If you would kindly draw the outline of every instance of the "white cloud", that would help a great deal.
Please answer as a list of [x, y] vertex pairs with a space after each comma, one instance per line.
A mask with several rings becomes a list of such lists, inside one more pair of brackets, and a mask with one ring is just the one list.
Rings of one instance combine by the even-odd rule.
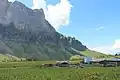
[[44, 10], [46, 19], [52, 24], [55, 29], [58, 29], [62, 26], [68, 25], [69, 23], [69, 19], [72, 6], [69, 1], [70, 0], [62, 0], [58, 3], [55, 5], [46, 5], [46, 1], [44, 0], [33, 0], [33, 7], [31, 8], [36, 9], [38, 9], [43, 8]]
[[104, 45], [93, 48], [89, 48], [92, 50], [100, 52], [107, 54], [114, 54], [118, 52], [120, 52], [120, 40], [118, 39], [119, 40], [115, 40], [113, 45]]
[[105, 28], [102, 26], [95, 29], [98, 30], [96, 31], [102, 30]]
[[113, 47], [115, 49], [120, 49], [120, 39], [116, 39], [118, 40], [115, 40]]
[[117, 52], [117, 51], [112, 48], [112, 46], [105, 45], [97, 47], [90, 49], [96, 51], [107, 54], [113, 54]]
[[33, 4], [32, 9], [38, 9], [42, 8], [45, 9], [46, 5], [46, 1], [44, 0], [33, 0]]

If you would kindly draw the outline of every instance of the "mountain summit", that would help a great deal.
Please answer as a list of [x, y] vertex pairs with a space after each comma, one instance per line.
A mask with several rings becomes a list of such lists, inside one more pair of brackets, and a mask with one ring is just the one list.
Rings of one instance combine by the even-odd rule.
[[57, 32], [53, 27], [45, 18], [44, 11], [41, 9], [37, 9], [33, 10], [25, 6], [25, 5], [20, 2], [16, 1], [12, 3], [7, 0], [0, 0], [0, 53], [3, 54], [8, 54], [19, 57], [30, 58], [38, 59], [42, 60], [46, 60], [50, 59], [55, 60], [64, 60], [69, 58], [70, 56], [75, 55], [80, 55], [79, 51], [84, 51], [88, 48], [86, 46], [82, 45], [82, 43], [74, 38], [71, 37], [67, 37]]

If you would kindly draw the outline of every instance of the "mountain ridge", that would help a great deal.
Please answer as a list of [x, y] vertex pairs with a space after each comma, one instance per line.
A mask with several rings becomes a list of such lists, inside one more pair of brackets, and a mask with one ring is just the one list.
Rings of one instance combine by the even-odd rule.
[[[0, 53], [5, 54], [9, 54], [14, 56], [21, 57], [29, 59], [49, 60], [64, 60], [68, 59], [72, 56], [74, 55], [78, 55], [85, 56], [79, 53], [81, 52], [76, 52], [79, 51], [84, 51], [88, 49], [87, 47], [73, 37], [67, 37], [56, 31], [53, 27], [45, 18], [44, 11], [41, 9], [39, 9], [33, 10], [27, 7], [23, 4], [20, 2], [16, 1], [12, 3], [8, 2], [8, 0], [1, 0], [0, 1], [0, 23]], [[1, 1], [2, 1], [4, 2], [2, 3]], [[5, 14], [7, 15], [4, 15]]]

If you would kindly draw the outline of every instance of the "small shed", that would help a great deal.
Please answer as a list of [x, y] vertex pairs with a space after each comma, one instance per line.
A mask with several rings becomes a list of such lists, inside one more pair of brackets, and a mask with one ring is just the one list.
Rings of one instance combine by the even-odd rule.
[[67, 61], [57, 61], [56, 64], [56, 66], [63, 67], [68, 67], [69, 66], [69, 62]]

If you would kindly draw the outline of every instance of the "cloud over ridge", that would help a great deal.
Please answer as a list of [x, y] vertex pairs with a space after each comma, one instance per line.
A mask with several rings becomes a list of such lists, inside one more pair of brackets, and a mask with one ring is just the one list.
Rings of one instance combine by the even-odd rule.
[[46, 5], [46, 0], [33, 0], [33, 7], [31, 8], [36, 9], [44, 8], [42, 9], [44, 10], [46, 19], [52, 24], [55, 29], [58, 29], [62, 26], [68, 25], [69, 23], [70, 14], [72, 7], [71, 2], [70, 4], [69, 0], [62, 0], [55, 5], [51, 5], [50, 3], [50, 5]]

